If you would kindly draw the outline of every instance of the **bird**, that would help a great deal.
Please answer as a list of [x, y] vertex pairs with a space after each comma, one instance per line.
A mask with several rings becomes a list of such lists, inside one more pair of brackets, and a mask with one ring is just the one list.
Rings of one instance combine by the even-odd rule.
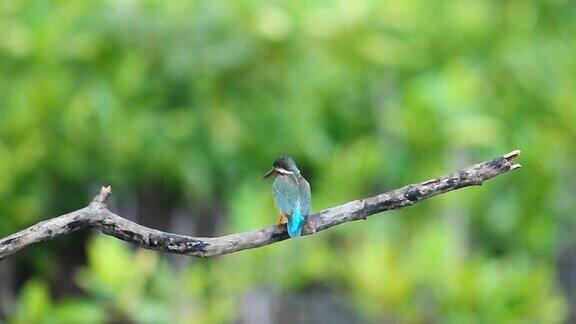
[[278, 158], [273, 164], [272, 168], [264, 175], [264, 179], [273, 176], [275, 177], [272, 188], [273, 196], [276, 207], [280, 214], [277, 224], [280, 225], [286, 224], [288, 233], [291, 238], [299, 237], [301, 235], [303, 226], [310, 212], [311, 200], [311, 195], [310, 186], [307, 180], [301, 175], [300, 171], [291, 157], [284, 156]]

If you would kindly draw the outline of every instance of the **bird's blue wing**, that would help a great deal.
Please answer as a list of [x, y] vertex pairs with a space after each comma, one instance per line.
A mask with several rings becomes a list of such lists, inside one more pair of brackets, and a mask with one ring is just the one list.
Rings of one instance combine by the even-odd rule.
[[299, 182], [299, 187], [300, 207], [300, 211], [303, 216], [306, 217], [308, 216], [310, 212], [311, 200], [311, 192], [309, 184], [304, 177], [300, 177]]
[[292, 215], [298, 199], [298, 185], [293, 177], [277, 176], [273, 184], [273, 191], [274, 201], [278, 210], [288, 216]]

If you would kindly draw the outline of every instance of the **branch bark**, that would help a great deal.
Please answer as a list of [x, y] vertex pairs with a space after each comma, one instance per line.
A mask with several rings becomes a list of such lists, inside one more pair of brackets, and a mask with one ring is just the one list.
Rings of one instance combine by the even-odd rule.
[[[94, 228], [104, 233], [145, 248], [170, 253], [182, 254], [198, 257], [212, 257], [272, 244], [289, 238], [285, 227], [274, 226], [220, 237], [193, 237], [164, 232], [142, 226], [116, 215], [107, 208], [106, 202], [111, 192], [111, 187], [103, 187], [100, 192], [87, 207], [58, 217], [43, 221], [0, 240], [0, 261], [28, 247], [81, 229]], [[352, 201], [342, 205], [324, 210], [309, 216], [302, 235], [310, 235], [340, 224], [361, 219], [384, 211], [403, 208], [428, 198], [454, 190], [473, 185], [481, 185], [484, 181], [521, 167], [511, 161], [522, 152], [516, 150], [494, 159], [470, 166], [454, 173], [442, 176], [426, 181], [413, 184], [368, 198]]]

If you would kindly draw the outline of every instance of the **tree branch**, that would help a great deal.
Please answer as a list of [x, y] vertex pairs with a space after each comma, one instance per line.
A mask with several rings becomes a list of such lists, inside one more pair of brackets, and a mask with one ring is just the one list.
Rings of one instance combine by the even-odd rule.
[[[104, 233], [145, 248], [170, 253], [182, 254], [198, 257], [211, 257], [272, 244], [289, 238], [285, 227], [274, 226], [220, 237], [207, 238], [178, 235], [148, 228], [125, 219], [108, 210], [106, 202], [111, 192], [111, 187], [103, 187], [101, 191], [87, 207], [64, 215], [41, 222], [0, 240], [0, 261], [28, 247], [81, 229], [96, 228]], [[512, 160], [520, 154], [519, 149], [497, 158], [470, 166], [457, 172], [419, 183], [412, 184], [392, 191], [367, 198], [357, 200], [310, 215], [303, 231], [303, 235], [309, 235], [343, 223], [366, 218], [386, 210], [399, 209], [440, 194], [472, 185], [481, 185], [484, 181], [521, 167], [518, 163], [513, 165]]]

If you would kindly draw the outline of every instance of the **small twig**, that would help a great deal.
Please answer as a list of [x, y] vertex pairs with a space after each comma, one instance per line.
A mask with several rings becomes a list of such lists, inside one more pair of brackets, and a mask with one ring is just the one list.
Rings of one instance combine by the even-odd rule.
[[105, 204], [111, 193], [111, 187], [109, 186], [102, 186], [100, 192], [93, 200], [93, 203]]
[[[106, 202], [111, 193], [111, 187], [102, 187], [101, 191], [87, 207], [58, 217], [43, 221], [0, 240], [0, 261], [30, 246], [85, 228], [97, 228], [104, 233], [145, 248], [171, 253], [183, 254], [198, 257], [211, 257], [272, 244], [289, 238], [284, 227], [275, 226], [219, 237], [210, 238], [192, 237], [169, 233], [145, 227], [125, 219], [109, 211]], [[481, 185], [484, 181], [521, 167], [520, 164], [511, 163], [521, 152], [516, 150], [491, 160], [470, 166], [457, 172], [419, 183], [412, 184], [399, 189], [367, 198], [353, 201], [317, 213], [309, 216], [303, 234], [309, 235], [346, 222], [363, 219], [386, 210], [399, 209], [440, 194], [472, 185]]]

